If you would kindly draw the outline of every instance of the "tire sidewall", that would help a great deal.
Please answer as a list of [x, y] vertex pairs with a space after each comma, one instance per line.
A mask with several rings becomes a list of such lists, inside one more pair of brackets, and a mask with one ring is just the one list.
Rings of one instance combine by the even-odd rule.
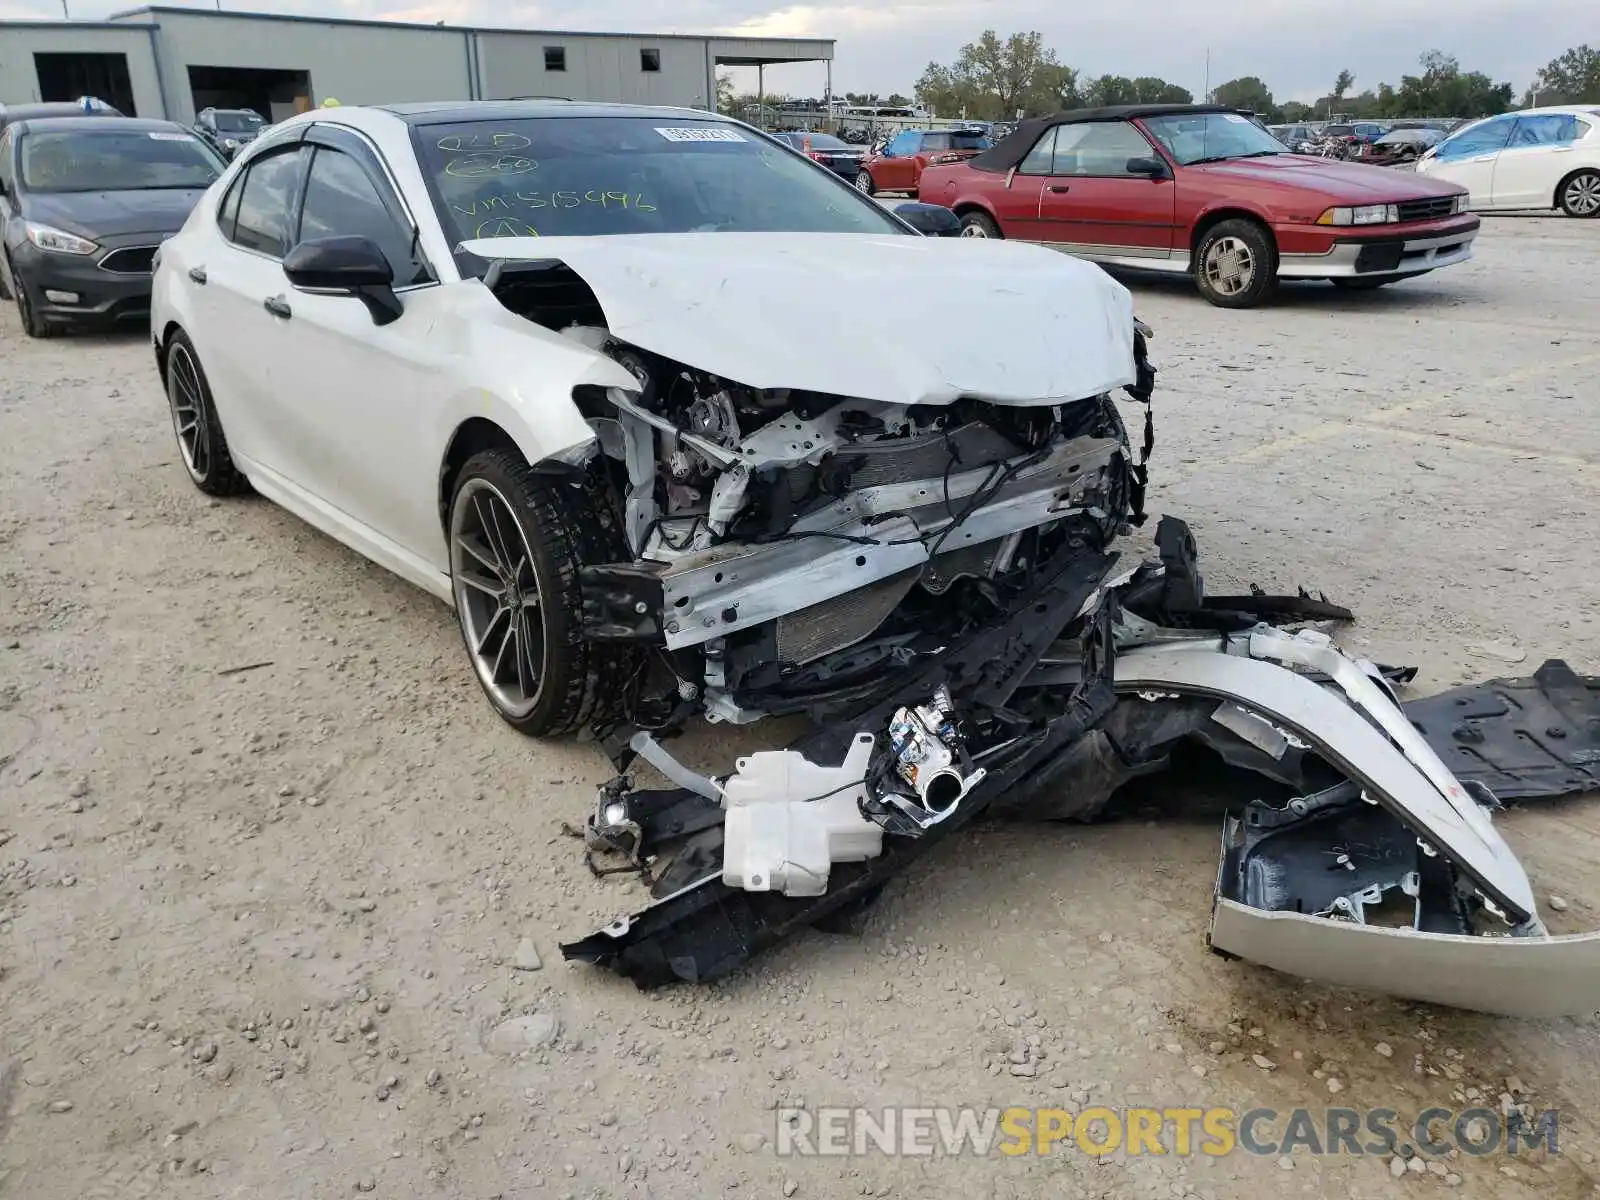
[[[1198, 288], [1205, 299], [1215, 306], [1227, 308], [1248, 308], [1260, 303], [1270, 295], [1277, 285], [1277, 254], [1271, 235], [1254, 220], [1230, 219], [1221, 222], [1210, 229], [1196, 248], [1193, 274]], [[1255, 273], [1248, 288], [1235, 295], [1224, 295], [1212, 289], [1206, 277], [1205, 260], [1214, 244], [1226, 237], [1235, 237], [1247, 243], [1254, 259]]]
[[[454, 537], [457, 511], [469, 482], [481, 479], [503, 498], [528, 549], [538, 595], [543, 637], [543, 659], [538, 694], [530, 711], [519, 715], [508, 712], [483, 688], [485, 697], [499, 717], [520, 731], [539, 736], [564, 723], [561, 712], [573, 684], [572, 675], [584, 667], [576, 652], [583, 640], [579, 617], [581, 598], [577, 593], [575, 575], [570, 584], [565, 581], [532, 507], [540, 500], [531, 496], [527, 476], [511, 467], [500, 455], [490, 452], [474, 456], [464, 465], [452, 491], [446, 531], [447, 540]], [[471, 660], [473, 649], [460, 601], [453, 545], [447, 545], [451, 574], [452, 604], [456, 609], [457, 623], [475, 680], [483, 684]], [[556, 495], [558, 505], [566, 498]]]
[[1003, 233], [996, 222], [986, 213], [978, 211], [966, 213], [961, 219], [963, 235], [976, 238], [981, 235], [968, 235], [964, 233], [967, 228], [974, 227], [984, 230], [982, 237], [994, 240], [1003, 240]]
[[[195, 485], [203, 490], [210, 485], [218, 462], [216, 440], [217, 419], [208, 381], [193, 344], [185, 333], [179, 329], [169, 340], [164, 352], [169, 414], [175, 439], [179, 443], [180, 459], [188, 476]], [[177, 385], [173, 364], [174, 356], [178, 353], [185, 355], [193, 369], [199, 394], [200, 416], [203, 423], [203, 435], [206, 442], [206, 460], [211, 467], [204, 473], [197, 471], [183, 454], [176, 413], [172, 394]]]

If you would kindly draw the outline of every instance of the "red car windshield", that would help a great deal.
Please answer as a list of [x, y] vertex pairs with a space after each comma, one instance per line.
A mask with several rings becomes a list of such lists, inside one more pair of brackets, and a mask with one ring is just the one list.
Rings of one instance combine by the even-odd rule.
[[1143, 122], [1146, 128], [1181, 167], [1240, 158], [1272, 156], [1288, 153], [1286, 147], [1263, 128], [1244, 116], [1234, 113], [1201, 113], [1148, 118]]

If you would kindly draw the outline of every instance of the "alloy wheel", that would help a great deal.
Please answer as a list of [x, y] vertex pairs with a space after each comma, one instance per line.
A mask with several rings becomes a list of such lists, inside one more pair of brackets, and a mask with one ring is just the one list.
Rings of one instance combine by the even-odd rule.
[[988, 238], [988, 231], [979, 223], [974, 222], [963, 225], [959, 236], [969, 238]]
[[208, 418], [198, 371], [188, 348], [180, 343], [175, 343], [169, 352], [168, 371], [168, 396], [173, 423], [182, 458], [192, 478], [200, 482], [207, 478], [211, 467], [208, 433]]
[[854, 182], [854, 186], [860, 191], [869, 195], [872, 193], [874, 187], [871, 176], [867, 171], [863, 170], [856, 174]]
[[1591, 216], [1600, 211], [1600, 174], [1584, 174], [1573, 179], [1568, 183], [1563, 196], [1565, 207], [1576, 216]]
[[1241, 239], [1233, 237], [1221, 237], [1208, 248], [1203, 265], [1208, 282], [1216, 293], [1226, 296], [1236, 296], [1246, 291], [1254, 279], [1256, 267], [1254, 256], [1249, 246]]
[[543, 687], [546, 631], [542, 599], [527, 538], [506, 497], [484, 478], [471, 478], [462, 485], [451, 514], [450, 547], [455, 599], [470, 656], [482, 684], [500, 710], [513, 718], [525, 717], [536, 705]]

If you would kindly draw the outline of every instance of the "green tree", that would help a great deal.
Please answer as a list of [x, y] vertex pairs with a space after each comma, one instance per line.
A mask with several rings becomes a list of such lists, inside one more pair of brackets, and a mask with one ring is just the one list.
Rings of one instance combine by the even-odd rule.
[[1335, 103], [1342, 101], [1345, 95], [1354, 84], [1355, 76], [1347, 69], [1342, 69], [1338, 74], [1331, 95]]
[[1284, 123], [1299, 123], [1314, 119], [1316, 115], [1316, 111], [1312, 105], [1297, 101], [1288, 101], [1281, 107], [1280, 114]]
[[1475, 117], [1503, 112], [1512, 106], [1514, 94], [1510, 83], [1495, 83], [1482, 72], [1461, 72], [1457, 58], [1431, 49], [1420, 57], [1422, 75], [1404, 75], [1394, 94], [1394, 116]]
[[1086, 107], [1080, 84], [1080, 72], [1075, 68], [1057, 64], [1041, 71], [1036, 90], [1037, 96], [1045, 111], [1063, 111]]
[[1600, 103], [1600, 52], [1585, 44], [1569, 49], [1546, 65], [1536, 76], [1530, 98], [1541, 104], [1564, 103]]
[[1193, 97], [1189, 90], [1156, 77], [1141, 77], [1132, 81], [1136, 103], [1193, 103]]
[[1088, 80], [1083, 89], [1084, 99], [1088, 105], [1095, 107], [1137, 103], [1137, 99], [1134, 81], [1126, 77], [1113, 75], [1102, 75]]
[[954, 64], [929, 63], [915, 88], [916, 98], [936, 114], [951, 116], [963, 114], [974, 119], [1011, 119], [1019, 110], [1025, 114], [1054, 110], [1060, 104], [1062, 69], [1054, 51], [1045, 47], [1039, 32], [1015, 33], [1002, 40], [994, 30], [985, 30], [975, 41], [962, 47]]
[[1259, 77], [1248, 76], [1224, 82], [1213, 91], [1213, 102], [1228, 107], [1252, 111], [1264, 115], [1273, 114], [1276, 108], [1270, 89]]
[[731, 75], [726, 72], [718, 72], [716, 79], [716, 111], [724, 115], [733, 115], [734, 111], [733, 106], [735, 96], [734, 85]]

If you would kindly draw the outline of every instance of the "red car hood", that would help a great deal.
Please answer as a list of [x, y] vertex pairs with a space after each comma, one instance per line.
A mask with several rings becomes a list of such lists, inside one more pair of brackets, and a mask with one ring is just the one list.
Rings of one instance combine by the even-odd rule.
[[1388, 202], [1459, 194], [1467, 190], [1458, 185], [1376, 166], [1298, 155], [1236, 160], [1179, 168], [1185, 176], [1213, 179], [1220, 188], [1236, 180], [1275, 188], [1301, 190], [1314, 193], [1319, 197], [1356, 204]]

